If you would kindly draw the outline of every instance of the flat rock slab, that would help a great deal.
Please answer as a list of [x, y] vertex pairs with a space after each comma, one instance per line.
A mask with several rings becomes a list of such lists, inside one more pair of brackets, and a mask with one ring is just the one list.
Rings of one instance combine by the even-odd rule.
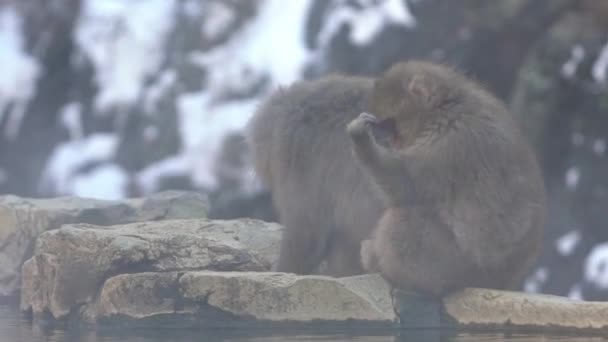
[[22, 276], [21, 309], [37, 316], [48, 312], [54, 319], [63, 319], [80, 306], [90, 303], [97, 297], [107, 279], [126, 273], [157, 272], [182, 272], [198, 270], [237, 271], [269, 271], [276, 262], [281, 230], [279, 225], [249, 219], [225, 221], [200, 220], [173, 220], [144, 222], [105, 227], [85, 224], [64, 225], [60, 228], [42, 233], [37, 240], [33, 257], [23, 265]]
[[216, 328], [261, 326], [300, 325], [315, 326], [321, 324], [359, 326], [365, 325], [395, 327], [396, 319], [391, 302], [390, 289], [380, 277], [372, 275], [344, 278], [335, 278], [320, 276], [297, 276], [293, 274], [268, 272], [227, 272], [199, 271], [197, 272], [182, 272], [125, 274], [110, 278], [105, 283], [98, 299], [85, 310], [82, 320], [89, 322], [112, 323], [137, 322], [141, 325], [147, 321], [156, 324], [161, 317], [166, 321], [178, 321], [177, 317], [183, 317], [182, 325], [189, 323], [193, 325]]
[[574, 300], [558, 296], [483, 289], [466, 289], [446, 297], [443, 301], [445, 315], [444, 320], [445, 324], [461, 327], [467, 327], [497, 329], [510, 329], [551, 332], [565, 331], [594, 332], [608, 332], [608, 302], [588, 302]]
[[573, 332], [595, 334], [603, 334], [608, 332], [608, 302], [590, 302], [580, 301], [558, 296], [486, 289], [469, 288], [454, 293], [442, 299], [427, 297], [416, 294], [396, 291], [394, 295], [394, 301], [402, 328], [446, 328], [513, 331], [546, 333]]
[[79, 223], [87, 223], [99, 225], [109, 225], [143, 221], [188, 218], [203, 218], [207, 216], [209, 206], [207, 198], [194, 192], [167, 191], [145, 198], [138, 198], [121, 201], [106, 201], [71, 197], [48, 199], [30, 199], [13, 196], [0, 196], [0, 299], [14, 296], [19, 292], [21, 278], [20, 273], [23, 262], [32, 256], [32, 252], [35, 239], [43, 232], [59, 228], [62, 224]]

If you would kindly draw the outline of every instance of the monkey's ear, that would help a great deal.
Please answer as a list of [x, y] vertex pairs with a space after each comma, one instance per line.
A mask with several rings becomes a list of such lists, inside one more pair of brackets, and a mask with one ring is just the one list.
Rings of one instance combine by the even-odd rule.
[[430, 99], [432, 92], [430, 88], [428, 80], [424, 76], [420, 75], [415, 75], [410, 79], [405, 81], [405, 90], [416, 97], [421, 99], [427, 103]]

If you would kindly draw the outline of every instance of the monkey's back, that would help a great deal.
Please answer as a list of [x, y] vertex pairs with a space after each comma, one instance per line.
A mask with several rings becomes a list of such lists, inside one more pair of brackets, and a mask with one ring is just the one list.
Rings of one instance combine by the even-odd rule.
[[373, 228], [381, 213], [381, 202], [375, 198], [373, 187], [352, 155], [350, 141], [346, 132], [346, 125], [366, 108], [366, 102], [374, 82], [367, 78], [331, 76], [319, 80], [299, 82], [287, 88], [278, 90], [262, 104], [250, 122], [248, 130], [248, 137], [252, 150], [256, 172], [270, 190], [281, 221], [287, 230], [304, 228], [290, 226], [289, 222], [308, 222], [310, 233], [323, 236], [320, 243], [333, 243], [327, 240], [346, 239], [357, 245]]

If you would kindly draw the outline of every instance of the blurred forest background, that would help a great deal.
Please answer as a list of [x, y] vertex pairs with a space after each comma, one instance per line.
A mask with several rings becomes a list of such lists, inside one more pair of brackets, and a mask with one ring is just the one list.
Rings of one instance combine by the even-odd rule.
[[506, 101], [536, 147], [545, 172], [550, 204], [543, 259], [522, 286], [526, 291], [558, 294], [586, 300], [608, 300], [608, 0], [127, 0], [0, 0], [0, 194], [40, 197], [71, 195], [108, 199], [145, 195], [165, 189], [193, 189], [210, 195], [214, 218], [254, 217], [275, 221], [268, 195], [255, 178], [241, 133], [258, 102], [277, 87], [301, 79], [315, 78], [333, 72], [375, 76], [397, 60], [420, 58], [453, 64], [475, 77]]

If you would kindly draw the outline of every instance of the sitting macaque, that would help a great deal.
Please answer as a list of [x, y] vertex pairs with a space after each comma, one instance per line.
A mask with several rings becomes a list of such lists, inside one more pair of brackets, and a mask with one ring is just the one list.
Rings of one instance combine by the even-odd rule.
[[251, 147], [256, 173], [271, 192], [274, 206], [284, 229], [277, 271], [307, 274], [319, 271], [320, 263], [325, 260], [323, 274], [335, 276], [347, 276], [365, 273], [361, 263], [360, 252], [361, 240], [368, 238], [382, 213], [383, 205], [380, 195], [351, 152], [351, 142], [346, 130], [346, 125], [364, 111], [373, 86], [373, 79], [333, 75], [319, 80], [298, 82], [286, 89], [280, 89], [261, 105], [249, 123], [247, 135]]
[[514, 288], [529, 269], [539, 252], [545, 215], [545, 194], [540, 170], [532, 151], [511, 115], [497, 99], [472, 81], [450, 68], [425, 62], [410, 61], [396, 64], [377, 80], [357, 78], [332, 77], [314, 82], [304, 82], [277, 93], [261, 108], [252, 121], [251, 134], [257, 170], [273, 193], [274, 201], [285, 229], [278, 271], [310, 273], [322, 259], [327, 259], [329, 273], [336, 276], [359, 273], [361, 265], [357, 257], [360, 252], [365, 272], [378, 272], [394, 287], [438, 296], [463, 287]]

